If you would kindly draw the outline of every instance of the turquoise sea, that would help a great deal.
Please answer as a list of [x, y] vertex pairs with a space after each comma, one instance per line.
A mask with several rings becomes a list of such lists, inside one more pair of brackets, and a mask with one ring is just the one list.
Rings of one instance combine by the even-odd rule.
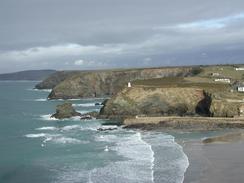
[[[137, 130], [128, 130], [120, 128], [112, 131], [97, 131], [105, 121], [101, 120], [93, 120], [81, 121], [76, 118], [65, 120], [54, 120], [50, 118], [50, 114], [54, 113], [56, 105], [65, 102], [61, 100], [49, 101], [46, 100], [48, 92], [44, 90], [34, 90], [35, 82], [0, 82], [0, 182], [5, 183], [96, 183], [148, 183], [153, 182], [179, 183], [183, 181], [184, 177], [184, 173], [189, 165], [187, 156], [185, 155], [181, 146], [175, 142], [174, 136], [161, 132], [148, 132]], [[100, 106], [95, 106], [95, 102], [102, 102], [104, 99], [84, 99], [82, 100], [71, 100], [77, 110], [83, 113], [90, 111], [99, 110]]]

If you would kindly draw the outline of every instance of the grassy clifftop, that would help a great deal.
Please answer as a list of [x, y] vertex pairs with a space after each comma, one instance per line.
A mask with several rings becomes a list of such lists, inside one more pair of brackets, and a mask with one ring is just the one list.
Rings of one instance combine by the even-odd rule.
[[94, 72], [88, 72], [76, 73], [62, 81], [54, 87], [49, 97], [51, 99], [61, 99], [74, 98], [95, 97], [99, 97], [110, 96], [117, 93], [126, 86], [128, 82], [140, 79], [158, 78], [167, 77], [187, 76], [192, 75], [192, 67], [183, 67], [181, 68], [165, 68], [143, 69], [119, 70], [98, 71]]

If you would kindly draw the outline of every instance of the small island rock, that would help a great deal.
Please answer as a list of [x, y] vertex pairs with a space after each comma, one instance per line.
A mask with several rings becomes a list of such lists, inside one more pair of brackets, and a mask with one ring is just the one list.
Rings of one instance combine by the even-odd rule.
[[57, 104], [56, 113], [51, 116], [51, 117], [59, 119], [62, 119], [69, 118], [77, 116], [81, 116], [81, 114], [76, 111], [75, 110], [72, 105], [71, 103], [66, 103], [58, 105]]

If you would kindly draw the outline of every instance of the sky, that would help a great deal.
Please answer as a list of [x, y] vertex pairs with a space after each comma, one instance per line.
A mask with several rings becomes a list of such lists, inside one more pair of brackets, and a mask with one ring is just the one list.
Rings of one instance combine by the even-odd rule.
[[211, 64], [225, 64], [244, 63], [244, 0], [143, 0], [0, 0], [0, 73], [12, 72], [16, 71], [34, 69], [80, 70], [95, 69], [168, 66]]

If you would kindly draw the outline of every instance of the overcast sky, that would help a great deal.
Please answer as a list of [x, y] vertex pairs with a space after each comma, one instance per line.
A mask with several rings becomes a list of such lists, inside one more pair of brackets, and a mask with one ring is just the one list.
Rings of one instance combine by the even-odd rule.
[[31, 69], [97, 69], [127, 67], [144, 67], [201, 64], [230, 63], [244, 63], [244, 0], [0, 0], [0, 73]]

